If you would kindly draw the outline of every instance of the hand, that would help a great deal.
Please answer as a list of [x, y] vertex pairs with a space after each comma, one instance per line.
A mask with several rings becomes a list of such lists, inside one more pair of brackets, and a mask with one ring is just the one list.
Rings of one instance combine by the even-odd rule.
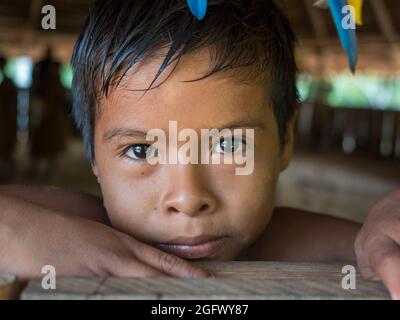
[[98, 222], [92, 221], [75, 216], [67, 216], [35, 205], [17, 198], [2, 196], [0, 202], [2, 209], [0, 213], [0, 273], [11, 273], [16, 274], [23, 279], [41, 276], [41, 268], [45, 265], [51, 265], [55, 267], [57, 275], [85, 276], [151, 277], [158, 276], [199, 277], [208, 276], [206, 272], [184, 260], [156, 249]]
[[388, 195], [374, 205], [370, 212], [366, 221], [355, 241], [355, 249], [361, 274], [367, 279], [372, 280], [382, 280], [390, 292], [392, 299], [400, 300], [400, 192], [398, 191]]

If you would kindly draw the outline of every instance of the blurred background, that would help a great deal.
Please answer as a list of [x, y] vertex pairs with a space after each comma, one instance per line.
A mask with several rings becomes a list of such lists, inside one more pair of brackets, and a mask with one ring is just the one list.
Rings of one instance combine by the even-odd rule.
[[[300, 69], [298, 84], [302, 104], [297, 127], [298, 132], [295, 155], [290, 167], [281, 177], [277, 197], [278, 204], [339, 216], [362, 222], [374, 201], [387, 192], [400, 186], [400, 0], [364, 0], [363, 25], [358, 28], [359, 62], [356, 76], [349, 73], [346, 57], [342, 49], [329, 11], [319, 9], [313, 6], [314, 0], [276, 0], [289, 18], [299, 39], [297, 58]], [[21, 183], [53, 185], [100, 195], [99, 189], [88, 164], [82, 142], [70, 116], [72, 73], [69, 64], [73, 46], [86, 18], [92, 0], [57, 0], [53, 1], [31, 0], [0, 0], [0, 57], [0, 103], [0, 183]], [[43, 30], [41, 25], [43, 5], [53, 5], [56, 10], [56, 29]]]

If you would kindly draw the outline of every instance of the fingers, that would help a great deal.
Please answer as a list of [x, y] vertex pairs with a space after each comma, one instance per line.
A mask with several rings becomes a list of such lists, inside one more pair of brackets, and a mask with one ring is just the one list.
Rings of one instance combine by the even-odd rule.
[[[373, 251], [373, 247], [368, 245], [368, 244], [362, 236], [362, 232], [361, 234], [360, 232], [356, 239], [354, 249], [357, 257], [357, 261], [358, 267], [362, 276], [366, 279], [372, 281], [380, 281], [381, 279], [380, 278], [372, 267], [369, 256], [370, 251]], [[369, 247], [369, 251], [365, 252], [364, 248]]]
[[125, 241], [127, 241], [129, 246], [134, 253], [141, 261], [166, 274], [179, 277], [185, 277], [194, 278], [205, 277], [209, 276], [209, 273], [197, 266], [191, 264], [185, 260], [171, 254], [166, 253], [151, 246], [135, 240], [128, 238], [127, 240], [125, 237]]
[[385, 244], [385, 248], [380, 247], [379, 251], [380, 252], [376, 251], [371, 254], [371, 264], [373, 268], [381, 279], [389, 291], [393, 300], [400, 300], [400, 246], [393, 242]]
[[358, 266], [361, 274], [366, 280], [373, 281], [381, 281], [381, 279], [373, 269], [368, 265], [363, 265], [359, 263], [358, 262]]
[[208, 272], [207, 272], [199, 267], [191, 264], [185, 260], [171, 254], [166, 253], [162, 251], [147, 245], [143, 245], [142, 251], [144, 254], [140, 256], [142, 260], [155, 267], [160, 269], [164, 272], [173, 276], [195, 278], [205, 277], [209, 276]]
[[139, 260], [133, 254], [131, 259], [123, 259], [116, 265], [111, 268], [111, 272], [113, 276], [120, 277], [163, 277], [167, 276], [167, 274], [151, 266], [147, 265]]

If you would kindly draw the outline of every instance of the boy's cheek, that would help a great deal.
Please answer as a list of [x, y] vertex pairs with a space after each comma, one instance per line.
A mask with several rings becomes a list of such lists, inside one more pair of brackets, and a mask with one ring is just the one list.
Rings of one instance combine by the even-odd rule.
[[256, 240], [265, 230], [268, 225], [272, 215], [273, 206], [267, 204], [261, 208], [250, 205], [245, 209], [246, 214], [242, 215], [241, 219], [236, 221], [235, 225], [236, 224], [238, 232], [237, 237], [244, 246], [248, 246]]
[[257, 179], [251, 183], [244, 185], [246, 192], [242, 197], [238, 196], [236, 207], [240, 208], [238, 216], [235, 222], [235, 224], [240, 232], [239, 236], [245, 244], [249, 244], [256, 240], [259, 235], [265, 230], [268, 225], [271, 218], [274, 206], [274, 202], [277, 177], [274, 176], [270, 178]]
[[143, 187], [139, 188], [134, 184], [116, 177], [110, 181], [102, 181], [101, 189], [102, 191], [104, 206], [111, 222], [114, 227], [127, 231], [136, 225], [140, 225], [154, 212], [158, 210], [156, 197], [157, 193], [153, 185], [152, 192], [145, 192]]
[[157, 229], [157, 225], [154, 225], [148, 217], [149, 215], [144, 212], [151, 210], [143, 207], [139, 208], [131, 208], [123, 207], [109, 203], [106, 207], [109, 217], [111, 223], [114, 228], [124, 233], [133, 237], [138, 240], [145, 242], [152, 241], [152, 235], [155, 234], [160, 235]]

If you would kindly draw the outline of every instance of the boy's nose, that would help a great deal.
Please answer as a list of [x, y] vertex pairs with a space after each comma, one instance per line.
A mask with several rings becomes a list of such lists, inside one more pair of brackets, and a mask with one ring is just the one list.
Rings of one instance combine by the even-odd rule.
[[217, 200], [206, 186], [202, 180], [202, 174], [200, 166], [196, 165], [179, 165], [168, 165], [168, 188], [163, 199], [163, 209], [166, 214], [179, 213], [189, 216], [195, 216], [199, 214], [209, 214], [215, 212], [217, 208]]

